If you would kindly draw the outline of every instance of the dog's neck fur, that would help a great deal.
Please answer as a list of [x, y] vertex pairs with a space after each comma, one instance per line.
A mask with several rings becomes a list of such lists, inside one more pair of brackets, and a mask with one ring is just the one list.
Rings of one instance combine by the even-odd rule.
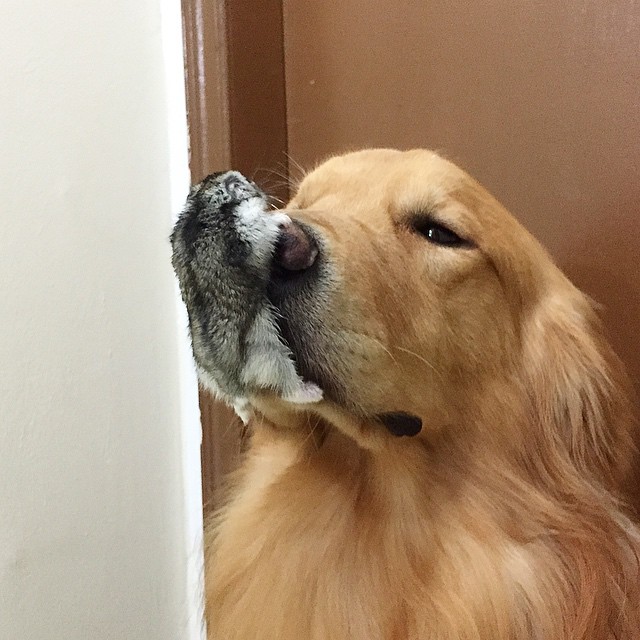
[[[350, 438], [323, 424], [305, 433], [282, 430], [258, 421], [249, 453], [236, 481], [234, 496], [210, 531], [207, 562], [207, 610], [212, 637], [243, 640], [398, 639], [438, 638], [444, 639], [609, 638], [610, 614], [623, 593], [614, 576], [626, 574], [622, 566], [631, 550], [624, 542], [624, 523], [608, 493], [585, 485], [573, 505], [561, 504], [542, 487], [534, 487], [516, 467], [483, 459], [482, 448], [461, 440], [426, 444], [418, 440], [390, 440], [384, 451], [364, 451]], [[588, 540], [578, 538], [586, 526], [591, 533]]]

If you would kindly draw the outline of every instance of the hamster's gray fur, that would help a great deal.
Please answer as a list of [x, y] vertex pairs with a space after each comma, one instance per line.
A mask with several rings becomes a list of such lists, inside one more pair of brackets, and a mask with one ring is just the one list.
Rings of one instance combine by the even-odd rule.
[[241, 417], [246, 418], [247, 396], [267, 389], [292, 402], [317, 402], [323, 393], [315, 384], [303, 381], [297, 373], [290, 351], [279, 335], [276, 319], [277, 311], [267, 298], [267, 288], [272, 261], [282, 226], [290, 222], [286, 213], [269, 211], [267, 196], [256, 186], [235, 170], [211, 175], [191, 189], [185, 207], [176, 224], [171, 237], [174, 269], [178, 278], [183, 299], [187, 308], [194, 355], [200, 382], [219, 397], [235, 407]]

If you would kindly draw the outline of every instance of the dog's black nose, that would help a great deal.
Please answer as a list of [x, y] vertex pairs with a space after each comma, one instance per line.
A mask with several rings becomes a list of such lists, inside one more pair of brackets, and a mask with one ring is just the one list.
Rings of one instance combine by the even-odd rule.
[[281, 232], [276, 247], [274, 258], [274, 266], [289, 272], [296, 272], [303, 271], [311, 267], [314, 263], [318, 255], [318, 248], [314, 240], [304, 228], [295, 222], [282, 224], [280, 228]]

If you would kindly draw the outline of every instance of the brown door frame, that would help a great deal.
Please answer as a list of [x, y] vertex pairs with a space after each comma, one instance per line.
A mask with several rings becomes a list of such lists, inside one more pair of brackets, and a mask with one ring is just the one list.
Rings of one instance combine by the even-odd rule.
[[[235, 0], [182, 0], [188, 123], [189, 128], [191, 177], [194, 184], [212, 172], [234, 168], [262, 183], [277, 197], [286, 200], [288, 179], [287, 154], [287, 134], [282, 0], [270, 0], [254, 3]], [[224, 476], [236, 467], [243, 440], [243, 430], [234, 413], [201, 390], [200, 403], [203, 437], [201, 453], [202, 463], [203, 500], [206, 511], [220, 504]]]

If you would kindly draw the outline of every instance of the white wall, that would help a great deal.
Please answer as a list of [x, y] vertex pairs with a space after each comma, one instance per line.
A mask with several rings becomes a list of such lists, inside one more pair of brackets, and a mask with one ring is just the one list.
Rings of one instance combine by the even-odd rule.
[[174, 287], [167, 240], [173, 210], [186, 189], [186, 144], [181, 63], [179, 0], [57, 0], [4, 0], [0, 14], [0, 640], [149, 640], [195, 638], [199, 631], [196, 585], [199, 568], [199, 489], [197, 405]]

